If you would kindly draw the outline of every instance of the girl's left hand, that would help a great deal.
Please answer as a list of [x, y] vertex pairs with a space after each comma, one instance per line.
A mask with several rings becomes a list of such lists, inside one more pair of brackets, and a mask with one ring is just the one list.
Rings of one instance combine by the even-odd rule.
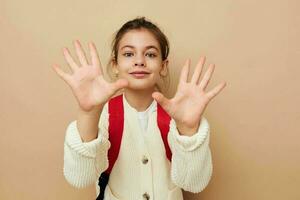
[[188, 59], [182, 69], [179, 82], [175, 96], [171, 99], [167, 99], [164, 95], [159, 92], [155, 92], [151, 95], [175, 121], [179, 132], [189, 136], [194, 135], [197, 131], [200, 124], [201, 118], [204, 111], [209, 102], [226, 86], [226, 82], [222, 82], [210, 91], [205, 93], [205, 90], [211, 77], [215, 67], [214, 64], [210, 64], [208, 69], [204, 75], [202, 80], [200, 81], [201, 72], [205, 61], [205, 57], [201, 57], [195, 69], [194, 73], [192, 77], [191, 82], [188, 82], [188, 76], [190, 69], [190, 59]]

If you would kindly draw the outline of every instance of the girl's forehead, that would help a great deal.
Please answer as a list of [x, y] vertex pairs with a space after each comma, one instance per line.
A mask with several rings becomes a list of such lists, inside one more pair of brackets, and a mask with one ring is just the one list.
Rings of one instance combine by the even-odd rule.
[[159, 43], [155, 37], [151, 32], [141, 29], [143, 30], [132, 30], [124, 34], [119, 43], [119, 49], [127, 48], [138, 48], [136, 49], [143, 48], [157, 48], [155, 49], [159, 50]]

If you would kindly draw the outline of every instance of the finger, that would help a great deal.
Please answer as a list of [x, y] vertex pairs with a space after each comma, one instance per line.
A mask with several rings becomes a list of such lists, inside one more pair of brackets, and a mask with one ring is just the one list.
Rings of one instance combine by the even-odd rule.
[[191, 83], [198, 84], [199, 79], [201, 75], [202, 69], [205, 62], [206, 58], [204, 55], [203, 57], [201, 57], [196, 67], [191, 80]]
[[164, 96], [162, 93], [158, 92], [154, 92], [153, 91], [152, 96], [157, 102], [158, 103], [167, 111], [170, 109], [168, 109], [169, 103], [170, 100], [165, 97]]
[[187, 82], [189, 73], [190, 59], [187, 59], [187, 60], [184, 65], [181, 71], [180, 80], [181, 83], [185, 83]]
[[81, 45], [79, 41], [77, 40], [75, 40], [74, 43], [77, 55], [80, 62], [83, 66], [87, 66], [88, 64], [85, 54]]
[[69, 85], [70, 85], [71, 81], [71, 76], [68, 74], [62, 71], [58, 65], [56, 64], [55, 63], [52, 67], [54, 70], [59, 76], [60, 77]]
[[219, 94], [226, 85], [226, 82], [224, 82], [218, 85], [210, 91], [211, 92], [206, 93], [207, 97], [210, 99], [214, 98], [217, 94]]
[[214, 64], [211, 64], [205, 74], [202, 80], [199, 85], [202, 90], [206, 90], [205, 89], [207, 86], [209, 82], [209, 80], [210, 80], [215, 67]]
[[102, 75], [103, 73], [101, 63], [99, 57], [98, 52], [96, 48], [96, 47], [92, 41], [91, 43], [90, 41], [89, 46], [91, 57], [92, 64], [95, 66], [100, 67], [101, 73]]
[[67, 48], [63, 48], [63, 53], [66, 60], [68, 64], [72, 70], [73, 72], [79, 68], [74, 60], [70, 54], [69, 50]]

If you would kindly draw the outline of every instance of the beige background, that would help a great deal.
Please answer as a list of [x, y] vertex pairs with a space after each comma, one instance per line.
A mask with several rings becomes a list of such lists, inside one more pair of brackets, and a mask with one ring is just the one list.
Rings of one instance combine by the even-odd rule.
[[63, 178], [63, 145], [66, 126], [76, 117], [77, 104], [69, 88], [50, 68], [53, 63], [62, 64], [65, 71], [69, 71], [63, 58], [61, 48], [67, 46], [73, 50], [72, 40], [80, 39], [87, 48], [87, 41], [95, 41], [103, 63], [106, 63], [110, 52], [109, 46], [113, 32], [128, 20], [138, 16], [144, 15], [159, 25], [169, 38], [171, 45], [170, 65], [172, 85], [169, 95], [173, 96], [178, 80], [178, 74], [186, 58], [191, 57], [193, 69], [200, 55], [206, 55], [208, 63], [216, 63], [216, 68], [208, 90], [225, 79], [228, 84], [224, 91], [212, 101], [206, 109], [205, 114], [211, 125], [211, 145], [214, 168], [212, 180], [204, 191], [198, 195], [184, 194], [187, 200], [197, 199], [208, 200], [263, 200], [300, 199], [300, 144], [300, 111], [299, 107], [300, 99], [300, 59], [300, 28], [299, 1], [270, 0], [260, 1], [207, 0], [195, 1], [143, 1], [135, 0], [93, 1], [55, 0], [47, 1], [29, 0], [25, 1], [9, 0], [0, 0], [0, 90], [1, 94], [0, 115], [0, 199], [10, 200], [21, 199], [25, 200], [54, 199], [95, 199], [94, 187], [78, 190], [71, 187]]

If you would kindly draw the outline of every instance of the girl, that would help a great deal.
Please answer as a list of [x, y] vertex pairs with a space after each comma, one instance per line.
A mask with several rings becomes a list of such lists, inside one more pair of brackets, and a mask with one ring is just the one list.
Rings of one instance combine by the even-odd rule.
[[[142, 17], [129, 21], [123, 25], [117, 33], [113, 42], [112, 54], [108, 71], [115, 74], [116, 81], [109, 82], [104, 79], [102, 68], [95, 45], [92, 43], [88, 43], [92, 61], [88, 61], [79, 41], [74, 42], [80, 65], [75, 62], [67, 48], [63, 50], [64, 56], [73, 73], [69, 74], [62, 71], [58, 65], [52, 65], [55, 71], [70, 87], [79, 104], [78, 118], [70, 123], [66, 131], [64, 150], [64, 175], [67, 181], [76, 188], [83, 188], [95, 183], [97, 199], [114, 200], [134, 200], [141, 199], [170, 200], [183, 200], [182, 189], [195, 193], [201, 192], [209, 183], [212, 173], [212, 162], [209, 144], [209, 125], [203, 114], [208, 103], [225, 87], [226, 83], [221, 83], [210, 91], [205, 91], [215, 67], [212, 63], [200, 81], [200, 75], [205, 62], [205, 57], [201, 57], [189, 82], [188, 77], [191, 62], [188, 58], [182, 69], [176, 95], [171, 99], [166, 98], [161, 92], [158, 82], [168, 76], [168, 60], [169, 46], [167, 38], [156, 25]], [[117, 116], [125, 116], [117, 122], [111, 119], [114, 107], [110, 102], [118, 97], [124, 110], [115, 112]], [[158, 113], [159, 109], [164, 110], [167, 129], [167, 137], [163, 138], [163, 131], [156, 120], [163, 114]], [[110, 129], [116, 129], [121, 125], [121, 143], [118, 148], [112, 148], [117, 137], [117, 133], [112, 134]], [[110, 173], [104, 173], [110, 168]], [[109, 155], [116, 154], [114, 158]], [[121, 95], [115, 96], [120, 91]], [[168, 116], [170, 121], [166, 121]]]

